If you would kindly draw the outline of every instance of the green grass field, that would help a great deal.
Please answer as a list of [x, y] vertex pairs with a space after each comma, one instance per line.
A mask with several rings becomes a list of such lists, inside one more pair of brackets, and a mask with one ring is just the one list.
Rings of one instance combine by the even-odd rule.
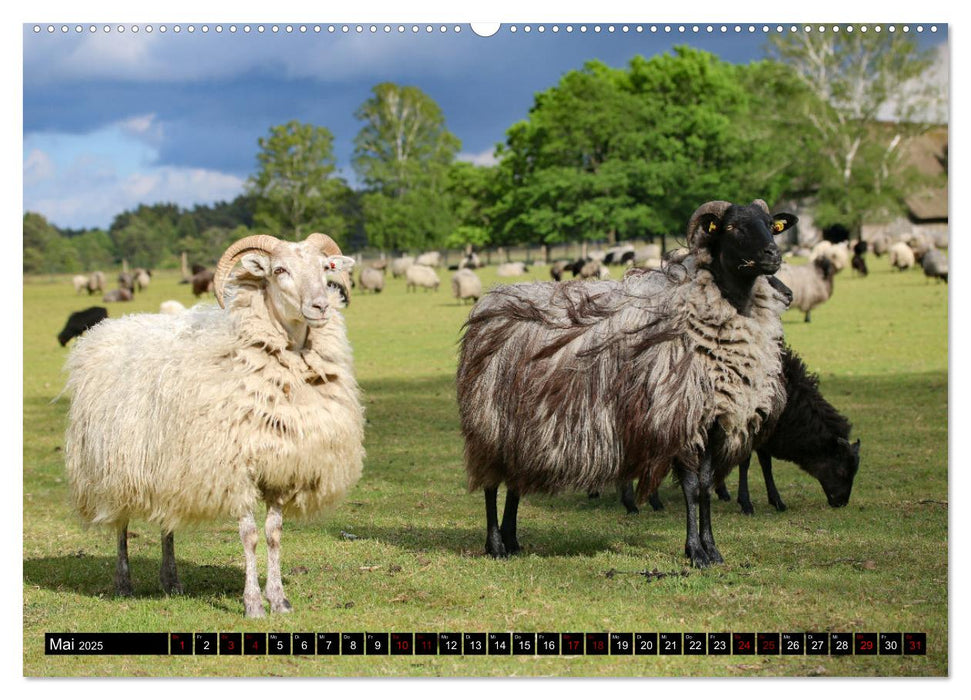
[[[23, 669], [26, 676], [941, 676], [948, 675], [948, 286], [927, 282], [920, 272], [892, 273], [886, 260], [870, 257], [871, 274], [865, 279], [839, 274], [834, 295], [805, 325], [798, 310], [786, 313], [786, 338], [820, 376], [822, 393], [851, 419], [862, 444], [862, 465], [847, 508], [830, 509], [817, 481], [789, 463], [777, 462], [776, 481], [789, 510], [778, 514], [768, 505], [758, 468], [750, 476], [755, 517], [744, 517], [735, 503], [713, 503], [714, 534], [727, 563], [704, 571], [690, 569], [683, 555], [684, 507], [679, 491], [668, 482], [660, 490], [667, 509], [628, 517], [613, 493], [591, 501], [581, 492], [525, 499], [520, 509], [521, 555], [502, 562], [484, 556], [484, 497], [466, 491], [454, 386], [459, 331], [469, 309], [451, 298], [445, 270], [441, 291], [406, 294], [403, 280], [389, 279], [381, 295], [356, 294], [346, 314], [368, 415], [364, 477], [338, 510], [317, 521], [284, 523], [283, 572], [294, 614], [247, 621], [242, 608], [243, 563], [236, 523], [227, 521], [176, 534], [176, 552], [186, 596], [168, 597], [158, 583], [160, 532], [144, 522], [132, 523], [130, 550], [135, 597], [120, 600], [111, 593], [115, 546], [112, 532], [82, 528], [70, 505], [61, 452], [68, 399], [61, 396], [65, 351], [54, 339], [69, 312], [100, 301], [75, 295], [68, 277], [27, 279], [24, 284]], [[809, 631], [926, 632], [927, 656], [786, 656], [236, 657], [44, 656], [44, 632], [378, 631], [383, 632]], [[155, 310], [163, 299], [193, 303], [190, 290], [163, 271], [133, 303], [109, 305], [110, 315]], [[480, 271], [486, 287], [495, 282], [494, 268]], [[640, 572], [655, 571], [679, 575], [649, 577]], [[547, 268], [532, 269], [542, 280]]]

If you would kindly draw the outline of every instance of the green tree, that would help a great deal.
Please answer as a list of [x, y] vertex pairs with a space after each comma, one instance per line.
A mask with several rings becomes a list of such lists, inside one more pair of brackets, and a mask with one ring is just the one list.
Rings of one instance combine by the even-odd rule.
[[247, 192], [255, 198], [255, 223], [257, 228], [263, 228], [280, 237], [301, 239], [313, 231], [326, 232], [339, 241], [343, 238], [345, 223], [340, 213], [342, 201], [346, 196], [347, 185], [337, 177], [332, 134], [327, 128], [291, 121], [283, 125], [271, 127], [269, 136], [260, 138], [258, 156], [259, 170], [248, 180]]
[[492, 211], [495, 242], [555, 243], [576, 240], [615, 240], [669, 232], [680, 235], [685, 222], [699, 203], [713, 199], [748, 201], [757, 197], [771, 201], [788, 188], [795, 167], [790, 151], [775, 150], [767, 117], [761, 111], [778, 100], [768, 96], [773, 85], [758, 85], [753, 76], [772, 77], [764, 65], [740, 66], [726, 63], [705, 52], [679, 46], [673, 53], [650, 58], [635, 57], [626, 69], [613, 69], [595, 60], [565, 75], [556, 86], [536, 95], [528, 119], [511, 126], [499, 151], [499, 193]]
[[788, 68], [805, 91], [806, 98], [796, 104], [794, 128], [810, 135], [813, 147], [807, 154], [807, 168], [818, 187], [817, 221], [823, 225], [839, 221], [857, 233], [865, 220], [885, 220], [901, 213], [905, 197], [925, 184], [904, 158], [909, 143], [933, 126], [929, 117], [939, 112], [946, 98], [937, 84], [921, 79], [932, 62], [932, 53], [920, 49], [915, 36], [901, 32], [797, 32], [771, 37], [769, 53]]
[[364, 122], [354, 141], [353, 167], [366, 189], [362, 201], [365, 231], [371, 245], [394, 250], [410, 247], [427, 248], [441, 245], [455, 223], [444, 194], [447, 185], [448, 169], [460, 147], [460, 141], [446, 129], [444, 117], [438, 104], [418, 88], [382, 82], [373, 88], [371, 97], [355, 112], [355, 117]]
[[28, 212], [23, 215], [23, 273], [32, 274], [55, 271], [54, 265], [48, 255], [49, 250], [55, 245], [59, 238], [58, 230], [38, 213]]

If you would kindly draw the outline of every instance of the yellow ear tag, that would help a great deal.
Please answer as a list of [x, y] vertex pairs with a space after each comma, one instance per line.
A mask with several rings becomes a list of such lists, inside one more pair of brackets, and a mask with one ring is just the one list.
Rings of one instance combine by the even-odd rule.
[[717, 225], [713, 220], [709, 225], [708, 232], [710, 233], [715, 231], [717, 227]]
[[784, 231], [785, 226], [785, 222], [781, 220], [776, 220], [773, 224], [773, 229], [776, 233]]

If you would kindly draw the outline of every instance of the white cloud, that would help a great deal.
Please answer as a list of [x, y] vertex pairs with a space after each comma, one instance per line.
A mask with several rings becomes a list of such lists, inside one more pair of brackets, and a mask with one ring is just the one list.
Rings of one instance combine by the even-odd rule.
[[60, 182], [46, 187], [43, 194], [33, 195], [25, 188], [24, 209], [42, 214], [51, 223], [65, 228], [95, 227], [107, 228], [118, 213], [136, 208], [139, 204], [174, 203], [184, 208], [221, 201], [230, 201], [243, 192], [244, 179], [216, 171], [192, 168], [160, 167], [108, 179], [101, 163], [91, 160], [91, 165], [99, 170], [91, 173], [90, 180], [84, 177], [81, 163], [75, 164], [74, 174], [69, 183], [62, 178]]
[[455, 157], [459, 161], [468, 162], [480, 166], [490, 166], [495, 165], [499, 162], [494, 153], [494, 148], [490, 148], [478, 153], [460, 153]]
[[33, 185], [53, 177], [56, 169], [53, 161], [49, 155], [40, 149], [32, 149], [27, 155], [24, 160], [23, 171], [24, 182], [25, 186], [29, 185]]

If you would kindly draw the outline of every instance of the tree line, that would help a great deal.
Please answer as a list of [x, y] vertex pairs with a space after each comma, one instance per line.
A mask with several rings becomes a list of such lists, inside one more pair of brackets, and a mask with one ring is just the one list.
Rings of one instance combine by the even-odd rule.
[[326, 127], [294, 121], [272, 127], [258, 141], [257, 168], [236, 200], [185, 209], [170, 203], [143, 205], [117, 215], [107, 231], [58, 229], [36, 213], [24, 214], [24, 273], [92, 270], [127, 260], [131, 265], [152, 268], [174, 266], [183, 251], [193, 263], [210, 264], [231, 241], [256, 232], [297, 240], [314, 231], [326, 231], [349, 250], [374, 249], [392, 254], [427, 249], [551, 244], [584, 241], [612, 242], [677, 234], [698, 203], [713, 199], [774, 201], [810, 194], [817, 200], [816, 222], [823, 226], [839, 222], [857, 233], [864, 220], [888, 220], [900, 214], [905, 195], [925, 184], [903, 157], [907, 143], [931, 126], [914, 115], [943, 98], [918, 84], [903, 100], [898, 87], [919, 77], [932, 61], [909, 34], [797, 33], [770, 38], [766, 59], [739, 66], [686, 46], [651, 58], [636, 56], [622, 69], [595, 60], [563, 75], [557, 84], [537, 94], [526, 117], [510, 126], [495, 152], [497, 164], [483, 167], [456, 159], [461, 147], [438, 105], [418, 87], [379, 83], [354, 115], [363, 124], [354, 140], [352, 166], [359, 183], [355, 189], [337, 174], [332, 134]]

